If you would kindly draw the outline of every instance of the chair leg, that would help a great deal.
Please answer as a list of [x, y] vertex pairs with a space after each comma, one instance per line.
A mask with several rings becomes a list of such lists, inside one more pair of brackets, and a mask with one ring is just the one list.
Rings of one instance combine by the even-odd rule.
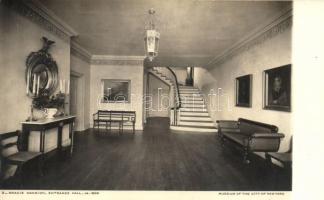
[[133, 134], [135, 134], [135, 123], [133, 121]]
[[43, 155], [41, 155], [38, 160], [38, 172], [40, 176], [44, 176], [44, 159]]
[[106, 121], [105, 123], [106, 127], [105, 125], [106, 131], [107, 133], [108, 129], [108, 122]]
[[122, 133], [123, 135], [123, 120], [121, 123], [121, 127]]
[[119, 135], [121, 135], [122, 123], [119, 122]]
[[16, 171], [14, 175], [15, 178], [18, 179], [18, 186], [21, 190], [23, 187], [23, 174], [22, 167], [21, 165], [17, 165], [17, 167]]
[[222, 137], [220, 138], [221, 142], [221, 147], [224, 148], [225, 146], [225, 139]]

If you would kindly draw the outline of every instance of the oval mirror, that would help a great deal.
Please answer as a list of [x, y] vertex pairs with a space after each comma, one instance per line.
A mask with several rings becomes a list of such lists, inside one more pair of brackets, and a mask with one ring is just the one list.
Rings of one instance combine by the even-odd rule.
[[58, 81], [58, 68], [56, 63], [48, 52], [49, 46], [55, 42], [46, 39], [48, 38], [43, 37], [44, 44], [42, 49], [37, 52], [33, 52], [27, 57], [26, 64], [27, 67], [26, 72], [26, 79], [28, 94], [31, 96], [47, 95], [49, 96], [53, 94], [57, 87]]

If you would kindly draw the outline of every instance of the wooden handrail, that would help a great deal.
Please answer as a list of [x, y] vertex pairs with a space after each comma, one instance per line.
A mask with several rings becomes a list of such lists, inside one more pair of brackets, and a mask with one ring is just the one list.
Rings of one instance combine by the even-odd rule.
[[166, 67], [172, 74], [173, 75], [175, 79], [177, 92], [178, 96], [178, 99], [179, 105], [176, 106], [177, 111], [180, 107], [181, 109], [181, 101], [179, 89], [179, 86], [176, 74], [174, 72], [170, 67]]

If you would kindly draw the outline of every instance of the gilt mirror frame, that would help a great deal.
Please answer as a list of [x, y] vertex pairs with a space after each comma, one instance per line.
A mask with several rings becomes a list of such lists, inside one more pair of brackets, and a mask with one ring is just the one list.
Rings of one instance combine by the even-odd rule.
[[28, 86], [28, 95], [33, 96], [32, 92], [33, 88], [34, 76], [37, 75], [40, 77], [39, 91], [38, 95], [44, 95], [48, 96], [52, 95], [55, 91], [57, 87], [58, 81], [58, 68], [56, 62], [48, 52], [48, 50], [52, 44], [56, 43], [55, 42], [47, 39], [46, 37], [43, 37], [43, 48], [36, 52], [31, 52], [28, 56], [26, 60], [26, 68], [25, 79]]

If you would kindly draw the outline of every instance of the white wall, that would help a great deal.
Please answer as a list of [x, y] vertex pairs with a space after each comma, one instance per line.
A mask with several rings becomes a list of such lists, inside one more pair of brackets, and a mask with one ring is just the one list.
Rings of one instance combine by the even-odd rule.
[[0, 91], [2, 95], [0, 97], [0, 108], [1, 112], [0, 119], [0, 133], [17, 130], [22, 128], [20, 122], [26, 120], [30, 115], [31, 98], [27, 97], [26, 92], [25, 72], [26, 68], [25, 62], [28, 55], [33, 51], [37, 51], [42, 48], [43, 43], [41, 38], [44, 36], [51, 40], [55, 41], [55, 44], [50, 48], [49, 52], [57, 63], [60, 79], [69, 80], [70, 74], [70, 41], [65, 41], [48, 31], [44, 29], [25, 18], [15, 12], [0, 4], [0, 70], [2, 77], [0, 80]]
[[71, 71], [74, 72], [78, 73], [80, 75], [79, 80], [79, 87], [83, 88], [81, 90], [83, 99], [81, 101], [80, 99], [80, 104], [77, 109], [83, 112], [80, 112], [79, 127], [75, 127], [76, 131], [81, 131], [90, 128], [90, 117], [89, 119], [90, 113], [90, 64], [86, 62], [78, 57], [72, 54], [71, 57]]
[[[263, 122], [273, 124], [279, 127], [279, 132], [284, 133], [286, 136], [281, 144], [280, 151], [287, 151], [289, 147], [290, 137], [292, 135], [291, 128], [291, 112], [284, 112], [268, 110], [263, 110], [262, 96], [263, 98], [262, 78], [264, 70], [277, 67], [291, 63], [291, 51], [292, 47], [291, 42], [292, 38], [291, 33], [291, 29], [286, 29], [284, 32], [253, 47], [248, 50], [236, 55], [217, 66], [212, 67], [211, 69], [195, 68], [195, 74], [194, 78], [196, 86], [200, 88], [206, 96], [205, 97], [208, 102], [209, 109], [213, 120], [222, 119], [230, 119], [234, 120], [240, 117]], [[252, 99], [252, 108], [235, 107], [235, 78], [247, 74], [253, 74]], [[212, 88], [216, 94], [218, 88], [222, 88], [222, 96], [216, 95], [209, 98], [208, 95]], [[292, 75], [294, 70], [292, 66]], [[214, 111], [210, 111], [212, 107]], [[292, 112], [295, 110], [292, 107]]]
[[149, 82], [148, 87], [148, 95], [152, 98], [147, 105], [147, 109], [149, 109], [148, 113], [148, 117], [169, 117], [170, 107], [170, 87], [159, 79], [154, 76], [149, 74], [148, 78]]
[[184, 67], [169, 67], [173, 70], [177, 77], [179, 85], [180, 84], [185, 85], [185, 81], [187, 76], [186, 68]]
[[[0, 133], [10, 132], [17, 130], [21, 130], [22, 126], [20, 122], [25, 121], [30, 115], [30, 111], [32, 100], [26, 94], [26, 88], [25, 73], [26, 67], [25, 63], [27, 57], [31, 52], [35, 52], [42, 48], [43, 44], [42, 37], [44, 36], [51, 40], [55, 41], [55, 44], [50, 48], [49, 52], [57, 63], [59, 74], [59, 79], [65, 79], [67, 82], [70, 78], [70, 41], [61, 39], [52, 33], [42, 28], [15, 12], [0, 4], [0, 73], [2, 76], [0, 79], [0, 108], [1, 112], [0, 119]], [[56, 148], [57, 142], [57, 131], [53, 130], [46, 133], [45, 149], [48, 150]], [[39, 144], [37, 144], [39, 134], [31, 134], [29, 140], [31, 149], [39, 150]], [[13, 174], [16, 169], [13, 165], [5, 173], [6, 177]], [[43, 117], [42, 111], [34, 111], [36, 117]]]
[[[89, 115], [91, 127], [93, 123], [92, 113], [96, 113], [98, 109], [117, 110], [121, 110], [136, 111], [136, 122], [135, 126], [136, 130], [142, 130], [143, 128], [143, 74], [144, 72], [143, 65], [91, 65], [90, 70], [90, 117]], [[100, 103], [101, 87], [101, 79], [123, 79], [131, 81], [131, 92], [132, 94], [130, 103], [122, 104], [124, 103]]]

